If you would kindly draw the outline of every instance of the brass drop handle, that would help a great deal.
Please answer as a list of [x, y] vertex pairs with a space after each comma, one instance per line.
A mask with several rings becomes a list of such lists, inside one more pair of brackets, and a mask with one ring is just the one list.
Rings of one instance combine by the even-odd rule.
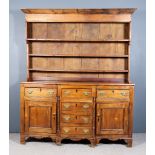
[[64, 94], [67, 95], [71, 92], [69, 91], [64, 91]]
[[48, 95], [50, 95], [54, 94], [54, 90], [49, 90], [48, 93]]
[[69, 108], [70, 106], [70, 104], [64, 104], [65, 109]]
[[70, 116], [64, 116], [64, 118], [67, 122], [70, 118]]
[[83, 92], [84, 95], [87, 96], [89, 95], [89, 92]]
[[84, 122], [88, 122], [88, 118], [87, 117], [83, 117]]
[[90, 107], [89, 106], [88, 104], [84, 104], [83, 107], [84, 108], [86, 109]]
[[124, 92], [119, 93], [123, 96], [126, 96], [126, 93]]
[[85, 133], [88, 133], [90, 131], [87, 129], [83, 129], [84, 134]]
[[65, 128], [64, 131], [66, 133], [70, 132], [69, 131], [69, 129]]
[[33, 90], [28, 90], [28, 93], [31, 94], [33, 93]]
[[106, 94], [104, 92], [100, 92], [99, 94], [100, 96], [104, 96]]

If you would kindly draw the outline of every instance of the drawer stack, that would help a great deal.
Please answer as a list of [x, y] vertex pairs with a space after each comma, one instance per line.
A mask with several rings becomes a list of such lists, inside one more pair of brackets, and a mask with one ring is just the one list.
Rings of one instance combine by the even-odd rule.
[[69, 136], [73, 137], [80, 136], [90, 136], [92, 135], [93, 127], [92, 129], [93, 114], [92, 116], [93, 110], [93, 97], [92, 88], [83, 88], [85, 87], [77, 88], [64, 88], [65, 86], [62, 89], [61, 87], [60, 112], [60, 124], [61, 136], [65, 137]]

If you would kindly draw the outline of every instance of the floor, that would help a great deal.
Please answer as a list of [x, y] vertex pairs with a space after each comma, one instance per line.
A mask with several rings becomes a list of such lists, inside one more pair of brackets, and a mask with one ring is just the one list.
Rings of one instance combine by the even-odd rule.
[[146, 146], [145, 139], [145, 134], [141, 133], [135, 134], [133, 136], [133, 147], [128, 149], [122, 141], [115, 142], [117, 143], [106, 141], [102, 142], [99, 144], [94, 148], [89, 147], [89, 142], [85, 141], [80, 142], [82, 143], [77, 142], [67, 141], [62, 140], [62, 145], [60, 146], [55, 145], [50, 139], [36, 140], [38, 139], [29, 139], [27, 143], [23, 145], [19, 143], [19, 134], [15, 133], [11, 133], [10, 135], [9, 142], [9, 147], [10, 155], [145, 155]]

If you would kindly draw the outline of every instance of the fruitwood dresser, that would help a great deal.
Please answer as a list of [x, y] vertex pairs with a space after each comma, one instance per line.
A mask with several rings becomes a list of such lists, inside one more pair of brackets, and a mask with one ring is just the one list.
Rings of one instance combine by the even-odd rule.
[[113, 140], [124, 139], [128, 146], [132, 147], [133, 106], [134, 98], [134, 85], [130, 81], [130, 52], [131, 30], [131, 16], [135, 9], [129, 9], [21, 9], [25, 13], [26, 21], [26, 34], [27, 56], [27, 82], [21, 82], [20, 89], [20, 142], [23, 144], [28, 137], [38, 137], [36, 138], [48, 137], [52, 138], [57, 144], [61, 144], [62, 139], [68, 139], [75, 140], [88, 139], [93, 147], [99, 143], [101, 139], [108, 139]]

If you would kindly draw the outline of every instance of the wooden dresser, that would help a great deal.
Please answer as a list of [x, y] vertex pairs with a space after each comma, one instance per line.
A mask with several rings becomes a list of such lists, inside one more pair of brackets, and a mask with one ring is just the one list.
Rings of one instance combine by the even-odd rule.
[[93, 147], [99, 143], [101, 139], [107, 139], [114, 140], [123, 139], [130, 148], [132, 144], [133, 106], [134, 98], [134, 85], [130, 81], [130, 52], [131, 30], [131, 16], [135, 9], [128, 9], [21, 9], [25, 13], [26, 21], [26, 34], [27, 56], [27, 81], [20, 84], [20, 142], [23, 144], [28, 137], [35, 137], [40, 138], [45, 137], [49, 137], [58, 144], [61, 144], [62, 139], [68, 139], [75, 140], [88, 139]]

